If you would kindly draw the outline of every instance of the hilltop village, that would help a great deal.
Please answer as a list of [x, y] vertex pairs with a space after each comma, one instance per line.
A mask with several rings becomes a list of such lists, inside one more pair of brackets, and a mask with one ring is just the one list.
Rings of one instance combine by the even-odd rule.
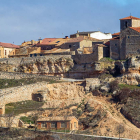
[[[31, 129], [35, 130], [35, 133], [32, 132], [32, 139], [39, 134], [42, 138], [43, 131], [49, 133], [49, 135], [52, 139], [53, 134], [49, 132], [64, 132], [58, 135], [63, 138], [62, 134], [68, 134], [64, 137], [74, 138], [69, 134], [75, 134], [75, 139], [81, 134], [88, 135], [103, 136], [103, 138], [108, 137], [118, 137], [132, 139], [140, 139], [140, 86], [139, 88], [140, 80], [140, 18], [131, 16], [120, 19], [120, 31], [114, 34], [97, 31], [77, 32], [63, 38], [47, 38], [29, 41], [25, 41], [20, 45], [16, 45], [9, 43], [0, 42], [0, 95], [0, 128], [8, 128], [8, 132], [17, 127], [21, 132], [25, 129]], [[14, 135], [17, 139], [24, 136], [18, 133]], [[25, 132], [26, 137], [28, 137], [30, 132]], [[9, 133], [6, 137], [8, 140]], [[42, 130], [42, 134], [38, 133]], [[4, 134], [6, 133], [4, 129]]]

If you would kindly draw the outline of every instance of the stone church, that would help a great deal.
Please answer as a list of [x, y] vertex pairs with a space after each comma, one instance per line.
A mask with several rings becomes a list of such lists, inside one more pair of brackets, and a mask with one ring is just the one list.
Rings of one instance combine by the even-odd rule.
[[123, 60], [133, 55], [140, 55], [140, 18], [135, 17], [131, 16], [130, 16], [128, 17], [127, 17], [120, 19], [120, 32], [118, 33], [113, 34], [112, 37], [113, 37], [110, 41], [110, 58], [117, 60]]

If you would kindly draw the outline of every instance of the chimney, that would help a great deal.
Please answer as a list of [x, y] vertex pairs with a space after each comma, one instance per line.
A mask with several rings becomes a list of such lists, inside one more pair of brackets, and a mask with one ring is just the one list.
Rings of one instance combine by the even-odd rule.
[[65, 36], [65, 39], [69, 38], [67, 37], [69, 36]]
[[79, 31], [77, 30], [76, 38], [79, 37]]
[[34, 40], [31, 40], [31, 41], [32, 46], [35, 42]]

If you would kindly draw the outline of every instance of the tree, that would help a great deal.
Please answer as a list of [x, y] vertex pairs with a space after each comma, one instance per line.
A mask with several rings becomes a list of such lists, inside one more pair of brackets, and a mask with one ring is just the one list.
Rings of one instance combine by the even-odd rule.
[[119, 124], [116, 128], [117, 134], [119, 134], [119, 140], [120, 140], [120, 134], [122, 134], [125, 130], [123, 125], [121, 124]]
[[38, 110], [37, 112], [32, 114], [31, 117], [32, 115], [32, 121], [34, 122], [35, 128], [35, 132], [37, 129], [37, 120], [38, 120], [40, 115], [42, 115], [42, 111]]
[[112, 92], [118, 89], [118, 81], [116, 80], [113, 81], [109, 83], [110, 88], [110, 92], [114, 93]]
[[5, 114], [4, 118], [6, 123], [6, 128], [7, 126], [10, 130], [14, 122], [15, 117], [14, 112], [13, 112], [9, 114]]

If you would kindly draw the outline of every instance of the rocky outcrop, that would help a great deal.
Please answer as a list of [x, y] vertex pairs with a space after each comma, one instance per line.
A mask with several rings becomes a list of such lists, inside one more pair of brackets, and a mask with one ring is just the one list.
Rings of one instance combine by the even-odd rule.
[[140, 128], [140, 105], [139, 107], [140, 103], [140, 100], [132, 98], [128, 98], [127, 103], [120, 109], [122, 110], [120, 110], [123, 115], [131, 122], [139, 128]]
[[94, 90], [101, 85], [100, 80], [97, 78], [86, 78], [86, 83], [85, 90], [87, 93]]
[[124, 74], [122, 76], [118, 77], [117, 76], [117, 80], [120, 82], [118, 83], [122, 83], [130, 85], [138, 85], [140, 82], [140, 74], [138, 73], [128, 73]]

